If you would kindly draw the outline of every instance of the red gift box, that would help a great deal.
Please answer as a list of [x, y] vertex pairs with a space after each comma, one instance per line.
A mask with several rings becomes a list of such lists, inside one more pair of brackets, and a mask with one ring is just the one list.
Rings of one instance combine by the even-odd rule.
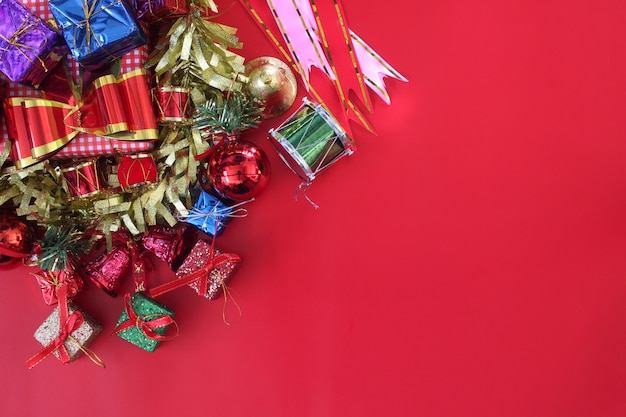
[[219, 298], [225, 287], [230, 281], [240, 265], [241, 259], [237, 254], [225, 253], [215, 248], [211, 242], [200, 239], [196, 244], [181, 266], [176, 272], [176, 276], [179, 280], [190, 281], [187, 285], [194, 289], [199, 295], [212, 300]]
[[[155, 141], [130, 141], [113, 139], [87, 133], [79, 133], [74, 139], [51, 157], [51, 159], [65, 159], [107, 155], [112, 155], [118, 153], [132, 153], [152, 150]], [[120, 62], [120, 74], [124, 74], [136, 69], [142, 68], [148, 57], [148, 51], [147, 47], [140, 47], [123, 56]], [[6, 86], [3, 93], [3, 98], [16, 97], [36, 98], [41, 97], [41, 93], [33, 88], [10, 82], [5, 78]], [[24, 5], [45, 20], [52, 17], [45, 0], [23, 0]], [[4, 115], [0, 115], [0, 153], [10, 142]], [[78, 65], [74, 60], [69, 60], [74, 79], [78, 79], [80, 72]]]
[[58, 302], [59, 290], [62, 285], [66, 285], [66, 294], [69, 299], [73, 297], [82, 290], [83, 284], [82, 279], [71, 270], [65, 270], [53, 271], [43, 270], [38, 273], [33, 274], [41, 288], [42, 294], [44, 301], [47, 305], [53, 305]]
[[228, 290], [227, 285], [241, 264], [241, 258], [236, 254], [222, 252], [214, 247], [214, 240], [210, 241], [203, 239], [199, 239], [194, 246], [176, 273], [176, 279], [150, 289], [147, 294], [154, 298], [183, 286], [188, 286], [195, 290], [197, 294], [211, 300], [218, 299], [224, 292], [226, 300]]

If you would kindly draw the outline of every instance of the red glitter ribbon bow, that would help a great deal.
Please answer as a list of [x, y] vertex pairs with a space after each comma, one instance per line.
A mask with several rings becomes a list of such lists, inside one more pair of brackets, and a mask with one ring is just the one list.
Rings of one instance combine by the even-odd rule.
[[163, 341], [170, 340], [178, 336], [178, 327], [175, 334], [171, 335], [159, 335], [154, 329], [168, 326], [172, 324], [176, 325], [176, 323], [172, 317], [168, 315], [157, 316], [156, 318], [145, 320], [148, 318], [157, 315], [140, 316], [134, 311], [131, 300], [131, 296], [128, 292], [125, 296], [125, 309], [129, 318], [118, 325], [115, 329], [113, 334], [117, 334], [125, 330], [136, 327], [148, 338], [157, 341]]
[[152, 140], [158, 138], [156, 119], [153, 109], [145, 71], [140, 69], [132, 71], [116, 78], [112, 75], [106, 75], [98, 78], [93, 82], [91, 91], [76, 105], [72, 97], [68, 103], [38, 98], [13, 97], [5, 99], [4, 106], [9, 136], [13, 143], [13, 159], [17, 168], [23, 168], [33, 164], [59, 150], [81, 132], [89, 133], [122, 140]]
[[70, 316], [68, 314], [67, 287], [65, 284], [60, 287], [58, 292], [59, 298], [59, 323], [60, 325], [59, 334], [52, 343], [45, 347], [32, 357], [28, 359], [26, 363], [29, 369], [37, 365], [54, 352], [58, 351], [60, 359], [64, 363], [68, 363], [70, 359], [65, 343], [69, 336], [80, 327], [84, 320], [83, 314], [75, 310]]

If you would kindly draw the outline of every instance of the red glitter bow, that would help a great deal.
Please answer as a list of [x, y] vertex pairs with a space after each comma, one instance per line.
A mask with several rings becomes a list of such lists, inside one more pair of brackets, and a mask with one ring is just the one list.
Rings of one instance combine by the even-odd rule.
[[172, 324], [177, 325], [171, 316], [167, 315], [158, 316], [150, 321], [145, 319], [155, 315], [141, 316], [137, 315], [133, 308], [131, 300], [131, 296], [128, 292], [125, 296], [125, 309], [129, 318], [118, 325], [112, 334], [118, 334], [125, 330], [136, 327], [149, 339], [157, 341], [163, 341], [170, 340], [178, 336], [178, 328], [175, 334], [171, 335], [159, 335], [154, 329], [168, 326]]

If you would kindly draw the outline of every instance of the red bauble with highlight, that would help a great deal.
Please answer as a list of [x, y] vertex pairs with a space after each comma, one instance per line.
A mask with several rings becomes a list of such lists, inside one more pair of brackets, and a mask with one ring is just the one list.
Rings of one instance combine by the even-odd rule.
[[[220, 196], [237, 201], [244, 201], [256, 197], [267, 185], [270, 175], [270, 163], [264, 152], [257, 145], [247, 142], [229, 140], [220, 143], [210, 155], [206, 172], [201, 172], [199, 176], [205, 175], [214, 189]], [[208, 184], [201, 180], [206, 191]]]
[[28, 224], [13, 213], [5, 210], [0, 212], [0, 264], [12, 263], [11, 258], [22, 258], [28, 256], [32, 248], [33, 238], [33, 234]]

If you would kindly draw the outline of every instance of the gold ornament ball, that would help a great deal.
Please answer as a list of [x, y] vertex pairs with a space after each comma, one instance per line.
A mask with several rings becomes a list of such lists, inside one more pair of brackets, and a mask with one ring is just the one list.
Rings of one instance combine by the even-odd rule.
[[245, 72], [248, 78], [248, 90], [251, 95], [263, 103], [264, 109], [260, 116], [264, 119], [268, 119], [273, 118], [285, 113], [295, 101], [297, 94], [297, 81], [291, 69], [282, 61], [276, 58], [267, 56], [262, 56], [249, 61], [246, 65]]

